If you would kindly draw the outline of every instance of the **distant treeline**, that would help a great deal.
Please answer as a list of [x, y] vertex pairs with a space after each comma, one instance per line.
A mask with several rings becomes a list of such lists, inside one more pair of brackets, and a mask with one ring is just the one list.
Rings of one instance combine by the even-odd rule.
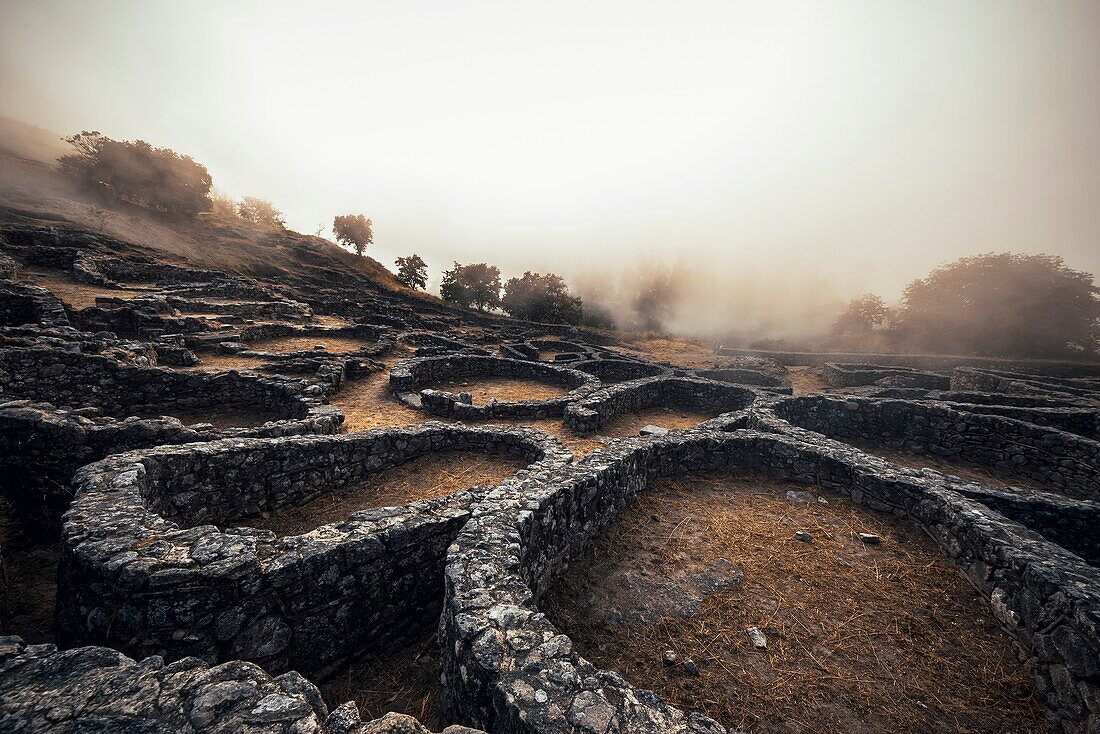
[[1100, 299], [1091, 274], [1068, 268], [1059, 256], [991, 253], [956, 260], [907, 285], [900, 303], [890, 308], [880, 296], [869, 294], [854, 299], [833, 325], [832, 334], [835, 345], [869, 351], [892, 350], [1006, 357], [1048, 357], [1095, 356], [1100, 348]]

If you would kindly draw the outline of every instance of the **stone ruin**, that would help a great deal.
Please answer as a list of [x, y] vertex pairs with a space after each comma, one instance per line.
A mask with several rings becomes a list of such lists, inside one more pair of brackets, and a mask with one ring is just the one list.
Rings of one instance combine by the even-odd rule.
[[[1027, 365], [839, 358], [820, 365], [831, 392], [796, 396], [782, 365], [727, 351], [710, 370], [681, 370], [608, 348], [607, 335], [471, 315], [374, 291], [352, 297], [307, 283], [287, 291], [228, 274], [165, 264], [91, 234], [30, 228], [4, 231], [0, 286], [0, 469], [13, 517], [37, 518], [36, 534], [61, 547], [54, 646], [0, 637], [0, 730], [22, 731], [427, 732], [416, 720], [394, 714], [365, 721], [353, 702], [327, 706], [317, 687], [363, 655], [387, 653], [438, 630], [443, 705], [451, 719], [488, 732], [725, 732], [721, 723], [669, 705], [655, 694], [585, 660], [539, 608], [544, 594], [655, 478], [706, 472], [732, 476], [754, 473], [836, 491], [871, 510], [902, 518], [931, 536], [979, 593], [987, 610], [1031, 666], [1053, 728], [1070, 734], [1100, 730], [1100, 441], [1100, 369]], [[393, 507], [363, 509], [304, 533], [283, 536], [250, 525], [421, 457], [450, 450], [516, 456], [527, 466], [501, 482]], [[618, 439], [579, 460], [543, 431], [490, 421], [560, 418], [563, 430], [586, 436], [621, 415], [657, 406], [715, 414], [693, 428]], [[350, 379], [387, 368], [393, 402], [442, 419], [340, 435], [343, 412], [328, 403]], [[559, 399], [475, 404], [466, 395], [427, 388], [439, 380], [505, 377], [549, 382], [566, 391]], [[55, 269], [74, 281], [109, 289], [141, 288], [141, 295], [78, 309], [18, 277], [21, 264]], [[227, 407], [256, 411], [271, 419], [252, 426], [188, 423], [171, 415]], [[360, 338], [361, 350], [263, 351], [267, 338]], [[256, 368], [197, 371], [191, 366], [214, 354], [253, 358]], [[996, 483], [955, 474], [950, 461], [1009, 477]], [[948, 462], [943, 470], [907, 466], [900, 456]], [[416, 352], [395, 364], [397, 347]]]

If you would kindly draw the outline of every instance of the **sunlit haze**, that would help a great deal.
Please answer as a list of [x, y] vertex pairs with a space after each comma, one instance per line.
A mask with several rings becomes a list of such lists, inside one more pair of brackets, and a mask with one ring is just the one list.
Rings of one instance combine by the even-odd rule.
[[269, 198], [286, 214], [289, 227], [308, 233], [331, 225], [334, 214], [363, 211], [374, 220], [376, 243], [368, 253], [390, 266], [395, 256], [418, 252], [437, 273], [454, 260], [496, 262], [506, 275], [551, 270], [589, 291], [626, 270], [677, 265], [694, 273], [710, 295], [684, 312], [680, 323], [738, 321], [791, 333], [836, 313], [844, 299], [871, 289], [895, 300], [906, 282], [955, 257], [996, 250], [1064, 255], [1069, 266], [1100, 272], [1100, 3], [1034, 2], [466, 2], [4, 2], [0, 8], [0, 113], [64, 134], [85, 130], [172, 147], [207, 165], [220, 191]]

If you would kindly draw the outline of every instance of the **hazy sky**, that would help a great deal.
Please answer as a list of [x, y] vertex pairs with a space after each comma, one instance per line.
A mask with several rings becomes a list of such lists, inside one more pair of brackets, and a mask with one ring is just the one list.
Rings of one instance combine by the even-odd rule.
[[733, 289], [750, 273], [782, 290], [787, 267], [796, 292], [819, 286], [842, 297], [873, 288], [895, 298], [903, 283], [943, 261], [992, 249], [1058, 253], [1074, 266], [1100, 273], [1100, 3], [933, 0], [905, 2], [474, 2], [57, 2], [0, 0], [0, 112], [62, 133], [93, 128], [119, 139], [142, 138], [192, 155], [211, 169], [217, 188], [274, 200], [296, 230], [311, 231], [337, 213], [363, 211], [374, 219], [379, 259], [416, 251], [434, 266], [476, 259], [499, 263], [508, 273], [540, 268], [583, 276], [582, 256], [613, 267], [659, 257], [728, 276]]

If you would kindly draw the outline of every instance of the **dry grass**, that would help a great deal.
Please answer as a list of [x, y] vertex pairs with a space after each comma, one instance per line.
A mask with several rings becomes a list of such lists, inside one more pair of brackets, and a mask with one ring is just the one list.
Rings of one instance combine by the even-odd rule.
[[627, 413], [617, 416], [601, 428], [597, 435], [608, 437], [636, 436], [642, 428], [650, 424], [670, 429], [689, 429], [718, 415], [714, 413], [686, 410], [673, 407], [654, 407], [639, 412]]
[[269, 421], [280, 420], [280, 416], [272, 412], [259, 409], [228, 405], [220, 405], [207, 408], [185, 409], [170, 407], [162, 407], [152, 406], [129, 410], [116, 416], [120, 418], [135, 416], [143, 418], [157, 418], [163, 416], [169, 416], [177, 418], [187, 425], [202, 423], [209, 423], [219, 430], [231, 428], [256, 427]]
[[314, 346], [319, 344], [324, 345], [325, 349], [316, 351], [336, 354], [352, 352], [373, 346], [376, 342], [366, 339], [321, 335], [306, 335], [302, 336], [292, 336], [266, 340], [261, 340], [247, 343], [247, 348], [254, 351], [276, 353], [285, 353], [299, 351], [314, 351]]
[[438, 731], [455, 722], [443, 717], [440, 704], [439, 663], [440, 652], [434, 632], [398, 653], [381, 658], [368, 657], [355, 662], [335, 678], [322, 685], [320, 690], [331, 709], [347, 700], [355, 700], [364, 719], [378, 718], [391, 711], [414, 716], [432, 731]]
[[805, 395], [815, 393], [825, 392], [830, 389], [821, 376], [817, 367], [809, 366], [789, 366], [788, 371], [788, 378], [792, 385], [794, 395]]
[[1011, 474], [959, 459], [947, 459], [927, 454], [915, 454], [895, 449], [887, 448], [861, 443], [847, 442], [863, 451], [904, 467], [915, 469], [929, 468], [947, 474], [953, 474], [962, 478], [997, 488], [1022, 487], [1051, 491], [1056, 491], [1033, 479], [1017, 477]]
[[23, 280], [47, 289], [68, 306], [75, 309], [81, 309], [96, 306], [95, 297], [109, 297], [128, 299], [145, 294], [144, 290], [114, 289], [83, 283], [59, 271], [36, 268], [27, 268], [22, 271], [24, 275]]
[[345, 520], [355, 512], [369, 508], [401, 506], [411, 502], [445, 496], [475, 486], [489, 486], [497, 484], [526, 466], [527, 462], [520, 457], [467, 451], [443, 451], [420, 456], [395, 467], [381, 471], [362, 482], [331, 491], [301, 506], [280, 510], [267, 517], [249, 521], [250, 526], [271, 530], [281, 536], [303, 534], [323, 525]]
[[198, 355], [201, 360], [201, 364], [177, 367], [176, 369], [205, 371], [210, 372], [226, 371], [232, 369], [241, 371], [248, 370], [256, 371], [266, 360], [262, 358], [240, 356], [232, 354], [212, 353], [202, 353]]
[[[783, 499], [786, 489], [806, 489], [765, 479], [697, 477], [658, 480], [545, 598], [542, 607], [574, 639], [579, 652], [603, 667], [615, 669], [636, 685], [653, 689], [675, 706], [708, 714], [727, 725], [753, 732], [1043, 732], [1043, 712], [1033, 696], [1031, 676], [971, 589], [933, 543], [905, 521], [861, 509], [830, 493], [827, 503], [796, 504]], [[630, 570], [639, 578], [678, 582], [724, 558], [745, 574], [733, 587], [704, 597], [694, 616], [667, 616], [652, 625], [614, 626], [592, 602], [592, 590]], [[696, 677], [661, 663], [665, 648], [696, 661], [702, 673]], [[744, 632], [750, 625], [763, 629], [769, 641], [767, 651], [755, 651]], [[866, 546], [856, 538], [858, 531], [880, 534], [882, 545]], [[813, 533], [813, 544], [792, 540], [796, 529]], [[610, 597], [627, 608], [638, 599]]]
[[561, 397], [569, 390], [561, 386], [530, 379], [495, 377], [471, 377], [450, 379], [423, 386], [455, 393], [466, 392], [471, 393], [473, 404], [482, 406], [492, 399], [504, 402], [543, 401]]
[[343, 427], [346, 432], [361, 431], [387, 427], [409, 425], [429, 420], [431, 416], [405, 406], [398, 402], [392, 395], [389, 388], [389, 367], [355, 380], [348, 381], [337, 394], [330, 399], [331, 403], [341, 409], [345, 415]]
[[310, 320], [311, 325], [323, 326], [329, 328], [342, 328], [352, 325], [352, 322], [339, 316], [329, 315], [314, 314]]
[[655, 362], [666, 362], [685, 369], [702, 369], [715, 367], [716, 359], [713, 347], [700, 341], [666, 335], [647, 335], [625, 335], [622, 341], [643, 357]]

